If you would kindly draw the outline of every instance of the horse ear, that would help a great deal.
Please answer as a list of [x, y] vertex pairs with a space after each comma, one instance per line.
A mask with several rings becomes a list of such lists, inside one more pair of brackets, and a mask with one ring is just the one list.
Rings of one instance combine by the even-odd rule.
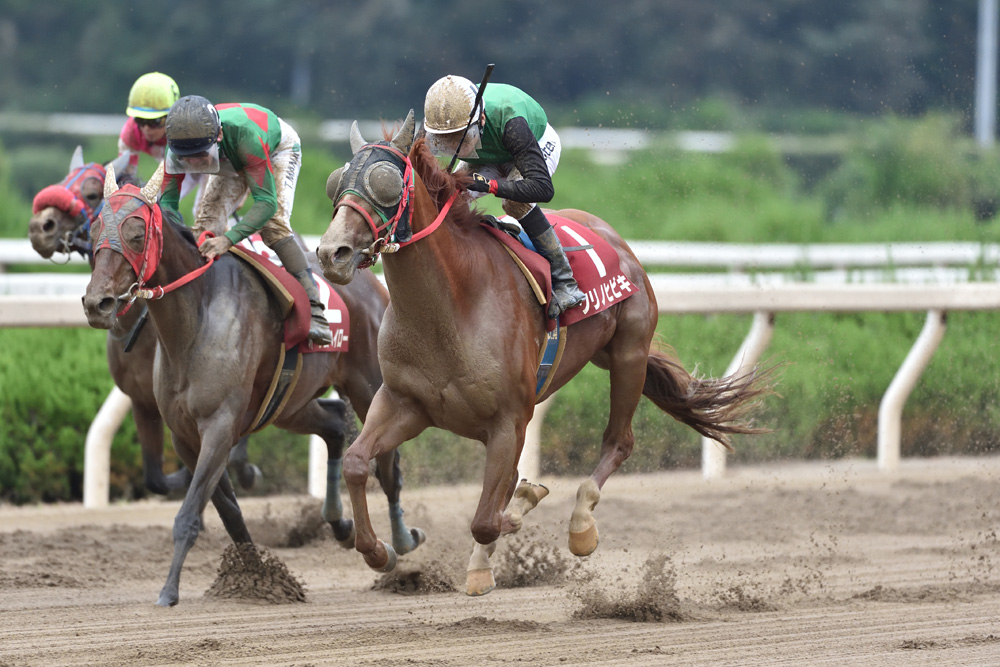
[[142, 188], [140, 194], [150, 205], [155, 205], [164, 177], [164, 163], [161, 162], [148, 183]]
[[405, 154], [408, 154], [413, 143], [414, 137], [415, 120], [413, 108], [410, 110], [403, 124], [403, 125], [390, 142], [393, 146]]
[[82, 168], [84, 165], [82, 146], [78, 145], [72, 155], [69, 167], [69, 171], [71, 172], [78, 168]]
[[336, 203], [336, 198], [339, 193], [345, 167], [340, 167], [331, 173], [326, 183], [326, 192], [327, 196], [332, 202]]
[[351, 126], [349, 136], [352, 154], [355, 154], [367, 143], [361, 135], [356, 119]]
[[129, 175], [134, 177], [138, 166], [137, 162], [133, 165], [131, 162], [132, 152], [127, 150], [109, 163], [106, 168], [114, 168], [118, 179], [125, 175]]
[[107, 168], [104, 186], [104, 197], [106, 201], [114, 192], [118, 190], [118, 186], [116, 181], [114, 165], [110, 163]]

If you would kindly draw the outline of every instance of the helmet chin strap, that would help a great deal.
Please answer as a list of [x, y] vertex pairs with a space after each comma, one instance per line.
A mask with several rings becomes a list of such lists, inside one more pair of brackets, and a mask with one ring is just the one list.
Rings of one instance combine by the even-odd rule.
[[486, 69], [471, 110], [468, 122], [463, 132], [462, 137], [448, 166], [447, 171], [452, 172], [458, 159], [458, 154], [464, 142], [469, 129], [472, 125], [474, 121], [477, 121], [476, 116], [483, 98], [484, 91], [488, 83], [495, 65], [491, 63], [487, 65]]

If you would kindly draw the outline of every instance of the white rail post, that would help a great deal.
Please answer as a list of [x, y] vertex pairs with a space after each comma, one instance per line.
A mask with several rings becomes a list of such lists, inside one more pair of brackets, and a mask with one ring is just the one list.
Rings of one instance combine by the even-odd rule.
[[902, 409], [909, 395], [943, 337], [946, 326], [947, 313], [940, 310], [929, 310], [924, 327], [895, 376], [880, 403], [878, 421], [877, 465], [879, 470], [889, 472], [898, 468], [900, 460]]
[[326, 445], [322, 438], [317, 435], [311, 435], [309, 439], [308, 480], [308, 493], [315, 498], [325, 498], [327, 479], [327, 461], [328, 457]]
[[517, 465], [519, 478], [535, 481], [540, 477], [540, 459], [541, 431], [545, 415], [551, 406], [555, 393], [535, 406], [533, 415], [526, 428], [525, 439], [521, 454]]
[[[309, 439], [308, 472], [308, 494], [316, 498], [325, 498], [327, 482], [327, 470], [328, 450], [325, 442], [319, 435], [311, 435]], [[339, 394], [334, 388], [327, 393], [326, 398], [339, 398]], [[353, 443], [345, 442], [345, 449]]]
[[[774, 325], [774, 313], [757, 310], [754, 315], [751, 327], [740, 348], [730, 363], [725, 373], [726, 376], [731, 376], [751, 366], [757, 362], [771, 341]], [[725, 473], [726, 465], [726, 449], [712, 438], [702, 437], [702, 470], [703, 478], [707, 480], [720, 477]]]
[[83, 499], [83, 506], [88, 509], [108, 507], [109, 502], [110, 453], [113, 438], [132, 405], [131, 399], [115, 385], [108, 395], [88, 429], [85, 444]]

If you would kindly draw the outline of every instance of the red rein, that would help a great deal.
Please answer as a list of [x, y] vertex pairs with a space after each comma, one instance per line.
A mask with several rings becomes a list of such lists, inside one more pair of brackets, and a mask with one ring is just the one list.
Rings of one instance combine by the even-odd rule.
[[[207, 263], [164, 286], [156, 286], [150, 289], [145, 288], [137, 282], [122, 296], [130, 297], [128, 304], [118, 313], [119, 317], [125, 314], [137, 298], [150, 300], [162, 298], [166, 294], [173, 291], [197, 278], [206, 272], [214, 263], [217, 257], [210, 257]], [[216, 235], [209, 231], [203, 231], [198, 240], [198, 248], [208, 238], [212, 238]]]

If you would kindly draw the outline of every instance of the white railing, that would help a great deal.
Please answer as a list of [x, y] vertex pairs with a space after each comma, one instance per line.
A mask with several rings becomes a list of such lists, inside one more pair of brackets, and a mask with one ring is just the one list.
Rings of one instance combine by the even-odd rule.
[[[941, 266], [982, 267], [996, 270], [1000, 265], [1000, 245], [969, 242], [942, 242], [874, 244], [743, 244], [692, 242], [647, 241], [628, 241], [633, 251], [647, 269], [662, 268], [701, 268], [737, 271], [845, 269], [876, 268], [888, 271], [901, 267], [937, 267]], [[51, 261], [42, 259], [31, 247], [27, 239], [0, 239], [0, 268], [13, 264], [47, 264]], [[307, 235], [302, 238], [310, 249], [318, 246], [320, 236]], [[83, 266], [86, 262], [78, 253], [68, 259], [71, 264]], [[55, 263], [65, 263], [67, 257], [61, 254]]]
[[[666, 266], [708, 266], [718, 268], [808, 268], [810, 273], [794, 277], [770, 273], [686, 274], [656, 273], [649, 275], [661, 313], [753, 313], [751, 329], [727, 370], [727, 374], [757, 362], [770, 341], [776, 313], [801, 311], [878, 312], [927, 311], [926, 325], [882, 399], [879, 410], [878, 467], [889, 472], [898, 465], [901, 415], [904, 403], [943, 335], [948, 310], [1000, 310], [1000, 282], [968, 282], [973, 278], [993, 277], [998, 248], [979, 244], [912, 244], [877, 246], [743, 246], [746, 255], [719, 244], [630, 243], [644, 264]], [[87, 274], [0, 274], [0, 326], [87, 326], [79, 298], [89, 278]], [[88, 433], [84, 486], [85, 506], [92, 507], [108, 503], [107, 474], [111, 438], [129, 408], [127, 395], [113, 391]], [[539, 469], [539, 444], [542, 421], [554, 397], [536, 407], [519, 466], [522, 476], [537, 478]], [[315, 436], [310, 441], [310, 493], [321, 497], [325, 491], [325, 445]], [[703, 440], [703, 475], [709, 479], [725, 472], [725, 450], [712, 440]], [[0, 242], [0, 265], [11, 256], [21, 263], [10, 242]], [[820, 267], [870, 267], [866, 269], [811, 270]], [[925, 268], [901, 268], [914, 263]], [[814, 282], [800, 282], [804, 275]], [[887, 278], [903, 282], [884, 283]], [[975, 268], [953, 268], [957, 264]], [[815, 263], [806, 265], [803, 256]], [[36, 254], [30, 263], [40, 261]]]

